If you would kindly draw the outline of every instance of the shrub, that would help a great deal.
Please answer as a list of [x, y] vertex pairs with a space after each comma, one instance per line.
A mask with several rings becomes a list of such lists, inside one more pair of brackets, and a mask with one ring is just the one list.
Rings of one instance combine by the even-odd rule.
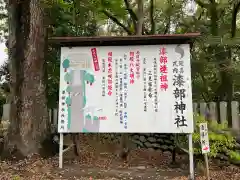
[[[240, 160], [240, 153], [236, 151], [235, 150], [236, 142], [235, 138], [231, 133], [228, 128], [228, 125], [226, 120], [223, 124], [219, 124], [215, 121], [211, 121], [211, 120], [206, 121], [206, 119], [198, 114], [195, 114], [194, 117], [195, 127], [195, 131], [193, 134], [194, 153], [196, 156], [200, 156], [202, 152], [201, 151], [201, 145], [199, 127], [200, 123], [204, 123], [207, 122], [208, 126], [208, 132], [210, 147], [210, 153], [208, 153], [208, 156], [214, 158], [223, 156], [223, 155], [228, 157], [231, 160], [237, 161]], [[180, 136], [180, 139], [178, 136], [177, 145], [182, 149], [184, 149], [184, 151], [187, 151], [188, 147], [186, 136]]]
[[8, 127], [9, 125], [9, 121], [1, 121], [0, 126], [0, 136], [4, 136], [3, 137], [7, 134]]
[[223, 124], [219, 124], [215, 121], [206, 121], [204, 117], [199, 115], [195, 115], [194, 118], [196, 124], [196, 128], [194, 133], [193, 135], [194, 149], [194, 153], [197, 154], [201, 154], [201, 149], [200, 138], [199, 127], [200, 123], [202, 123], [207, 122], [208, 126], [208, 132], [210, 147], [210, 152], [208, 155], [211, 157], [216, 157], [218, 154], [225, 153], [228, 155], [233, 148], [235, 147], [236, 143], [235, 139], [232, 135], [230, 131], [228, 131], [228, 125], [226, 120]]

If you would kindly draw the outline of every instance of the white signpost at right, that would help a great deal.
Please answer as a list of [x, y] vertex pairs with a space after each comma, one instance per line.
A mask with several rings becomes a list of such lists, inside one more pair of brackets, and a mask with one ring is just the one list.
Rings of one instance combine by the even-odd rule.
[[206, 167], [206, 171], [207, 179], [210, 180], [209, 168], [208, 159], [208, 155], [207, 155], [210, 151], [209, 141], [208, 134], [208, 130], [207, 123], [200, 123], [200, 138], [201, 144], [202, 154], [204, 154], [204, 156]]
[[205, 154], [210, 152], [209, 140], [208, 135], [208, 130], [207, 123], [201, 123], [200, 126], [200, 136], [201, 144], [202, 154]]

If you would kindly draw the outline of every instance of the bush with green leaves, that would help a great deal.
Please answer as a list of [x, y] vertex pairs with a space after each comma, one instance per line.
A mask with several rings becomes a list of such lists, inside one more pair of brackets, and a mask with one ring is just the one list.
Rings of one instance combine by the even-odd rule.
[[229, 154], [234, 148], [236, 144], [235, 138], [232, 135], [230, 131], [228, 131], [228, 125], [226, 120], [224, 123], [219, 124], [215, 121], [208, 120], [208, 122], [203, 116], [197, 115], [195, 115], [194, 118], [196, 125], [195, 131], [193, 135], [194, 149], [194, 153], [196, 154], [200, 154], [201, 152], [201, 145], [200, 138], [199, 127], [200, 123], [205, 123], [206, 121], [208, 125], [208, 134], [210, 146], [210, 151], [209, 156], [212, 157], [216, 157], [218, 154], [223, 153]]
[[1, 121], [0, 126], [0, 137], [2, 137], [6, 136], [9, 125], [9, 121], [4, 120], [6, 121]]
[[[199, 127], [200, 123], [205, 123], [205, 121], [208, 125], [208, 134], [210, 146], [210, 153], [208, 153], [209, 157], [216, 158], [216, 157], [220, 157], [222, 155], [226, 156], [230, 159], [228, 160], [239, 161], [240, 159], [240, 154], [239, 152], [235, 150], [236, 144], [236, 140], [234, 136], [232, 134], [228, 127], [227, 121], [223, 123], [219, 124], [215, 121], [210, 120], [206, 120], [204, 117], [199, 115], [200, 114], [195, 114], [194, 117], [195, 127], [195, 131], [193, 134], [194, 154], [197, 156], [201, 155], [201, 146], [200, 135], [200, 131]], [[186, 152], [188, 146], [186, 136], [179, 136], [181, 137], [177, 137], [177, 145]]]

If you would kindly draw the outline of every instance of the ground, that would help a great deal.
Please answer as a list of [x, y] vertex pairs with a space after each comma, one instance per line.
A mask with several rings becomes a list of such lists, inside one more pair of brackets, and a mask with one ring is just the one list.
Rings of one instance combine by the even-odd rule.
[[[123, 162], [117, 156], [119, 147], [116, 145], [107, 143], [99, 142], [99, 139], [90, 138], [85, 136], [81, 144], [82, 151], [79, 157], [73, 155], [73, 151], [68, 151], [65, 155], [63, 169], [58, 169], [58, 156], [46, 159], [42, 159], [37, 155], [32, 155], [32, 156], [20, 161], [19, 160], [8, 162], [4, 161], [0, 162], [0, 180], [54, 180], [112, 180], [130, 180], [128, 179], [136, 180], [141, 179], [145, 180], [149, 179], [154, 180], [188, 180], [188, 161], [187, 156], [178, 156], [177, 159], [178, 165], [171, 165], [171, 155], [169, 152], [165, 152], [150, 150], [136, 149], [131, 152], [128, 164]], [[240, 179], [240, 168], [233, 166], [224, 166], [218, 167], [215, 163], [211, 162], [210, 165], [211, 178], [221, 180], [231, 179], [235, 180]], [[196, 180], [201, 180], [206, 179], [200, 169], [196, 169]]]

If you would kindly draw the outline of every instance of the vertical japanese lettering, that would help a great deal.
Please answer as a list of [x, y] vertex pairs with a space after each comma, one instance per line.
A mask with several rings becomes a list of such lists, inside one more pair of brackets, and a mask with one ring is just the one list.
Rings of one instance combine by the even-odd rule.
[[102, 97], [105, 97], [106, 93], [106, 78], [104, 75], [102, 78]]
[[102, 96], [104, 97], [106, 94], [106, 78], [104, 74], [105, 74], [106, 66], [105, 59], [102, 59], [102, 70], [103, 74], [102, 79]]
[[102, 59], [102, 72], [105, 73], [106, 67], [106, 63], [105, 59]]
[[153, 95], [152, 92], [153, 86], [153, 82], [152, 73], [150, 70], [148, 73], [148, 97], [151, 99]]
[[144, 105], [144, 111], [147, 112], [147, 74], [146, 70], [147, 72], [146, 67], [146, 58], [144, 58], [143, 61], [143, 82], [144, 86], [143, 84], [144, 88], [143, 86], [144, 103], [143, 101]]
[[129, 77], [130, 75], [129, 80], [130, 84], [134, 84], [134, 52], [131, 51], [130, 54], [130, 66], [129, 71], [130, 69]]
[[60, 93], [62, 94], [61, 97], [61, 103], [63, 107], [62, 108], [61, 110], [60, 125], [61, 123], [60, 128], [62, 130], [64, 130], [65, 118], [65, 114], [64, 113], [65, 111], [64, 106], [66, 103], [65, 104], [66, 95], [66, 91], [64, 90]]
[[119, 87], [118, 88], [119, 84], [118, 81], [119, 77], [118, 72], [118, 68], [119, 62], [118, 64], [118, 59], [115, 59], [115, 86], [116, 98], [115, 102], [116, 100], [115, 105], [116, 105], [115, 110], [116, 108], [115, 112], [115, 116], [118, 116], [119, 107], [118, 109], [119, 104], [118, 100], [119, 92], [118, 93]]
[[123, 124], [123, 60], [121, 57], [119, 60], [119, 114], [120, 124]]
[[128, 119], [127, 110], [127, 104], [128, 88], [128, 73], [127, 73], [128, 71], [127, 62], [128, 64], [127, 60], [127, 56], [125, 53], [124, 58], [124, 91], [123, 89], [124, 95], [124, 102], [123, 100], [124, 104], [124, 128], [127, 129], [127, 117]]
[[153, 84], [154, 91], [152, 92], [154, 92], [153, 97], [154, 95], [154, 111], [157, 112], [158, 112], [158, 96], [157, 89], [158, 85], [157, 80], [157, 60], [158, 59], [154, 58], [153, 65], [154, 66], [153, 69], [154, 70], [153, 73], [153, 78], [154, 84], [153, 82], [154, 86]]
[[178, 127], [187, 127], [187, 120], [185, 116], [185, 113], [187, 109], [186, 104], [186, 94], [184, 74], [184, 62], [180, 59], [181, 60], [177, 60], [173, 61], [173, 94], [175, 101], [174, 107], [175, 115], [175, 122], [174, 124]]
[[98, 59], [97, 50], [96, 48], [92, 48], [91, 50], [92, 54], [92, 58], [95, 71], [99, 71], [100, 70], [99, 65]]
[[112, 94], [112, 75], [113, 77], [112, 72], [112, 52], [108, 52], [108, 95], [111, 96]]
[[168, 79], [167, 75], [168, 71], [167, 62], [168, 64], [168, 59], [166, 49], [167, 48], [164, 47], [160, 48], [160, 52], [159, 53], [160, 57], [159, 61], [160, 67], [159, 66], [160, 70], [159, 68], [160, 72], [160, 89], [166, 91], [168, 88]]
[[136, 65], [136, 79], [139, 79], [140, 77], [140, 52], [141, 51], [137, 50], [136, 55], [136, 62], [135, 67]]

